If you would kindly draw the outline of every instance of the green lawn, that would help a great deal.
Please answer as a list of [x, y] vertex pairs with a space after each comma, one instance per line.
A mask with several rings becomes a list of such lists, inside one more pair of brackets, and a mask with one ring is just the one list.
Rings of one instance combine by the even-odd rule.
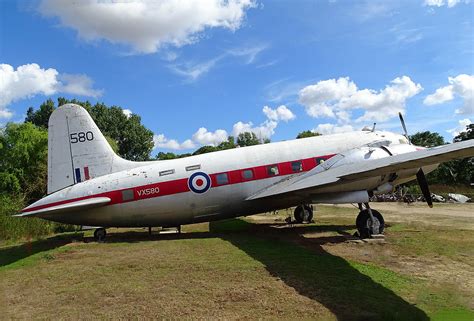
[[[349, 210], [332, 208], [319, 216], [318, 225], [305, 225], [283, 230], [264, 224], [239, 219], [184, 227], [182, 235], [154, 235], [149, 237], [144, 230], [111, 230], [106, 243], [81, 242], [81, 234], [65, 234], [27, 244], [8, 245], [0, 248], [0, 275], [2, 290], [1, 314], [4, 318], [37, 319], [62, 318], [146, 318], [267, 319], [410, 320], [473, 320], [474, 314], [456, 285], [442, 286], [437, 282], [392, 267], [381, 253], [380, 259], [358, 259], [358, 255], [338, 255], [337, 251], [372, 253], [381, 249], [390, 250], [391, 255], [429, 257], [434, 255], [450, 260], [459, 258], [462, 253], [472, 259], [473, 238], [467, 234], [442, 232], [434, 235], [429, 229], [416, 232], [408, 225], [398, 225], [388, 232], [389, 239], [386, 245], [340, 243], [342, 235], [353, 231]], [[304, 239], [305, 232], [313, 235], [313, 239]], [[468, 259], [461, 258], [459, 262], [470, 263]], [[90, 232], [86, 232], [86, 240], [90, 241]]]

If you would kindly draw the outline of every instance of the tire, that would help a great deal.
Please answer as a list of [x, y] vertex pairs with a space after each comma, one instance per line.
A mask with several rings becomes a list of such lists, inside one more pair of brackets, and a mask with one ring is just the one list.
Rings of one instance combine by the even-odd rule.
[[312, 206], [308, 205], [304, 205], [305, 212], [304, 210], [302, 217], [303, 215], [303, 221], [309, 223], [311, 223], [313, 218], [313, 211]]
[[96, 241], [101, 242], [105, 241], [106, 235], [106, 229], [104, 228], [99, 228], [94, 231], [94, 237]]
[[313, 211], [311, 207], [307, 205], [300, 205], [295, 208], [294, 215], [295, 221], [300, 224], [305, 222], [309, 223], [312, 221], [313, 217]]
[[370, 221], [370, 217], [367, 208], [366, 210], [361, 211], [357, 217], [356, 221], [356, 225], [359, 233], [360, 238], [369, 238], [375, 234], [382, 234], [384, 230], [384, 220], [382, 215], [377, 211], [372, 209], [372, 214], [376, 222], [376, 230], [372, 230], [372, 225]]
[[300, 206], [297, 206], [294, 211], [294, 217], [296, 222], [300, 224], [303, 223], [303, 208], [300, 204]]

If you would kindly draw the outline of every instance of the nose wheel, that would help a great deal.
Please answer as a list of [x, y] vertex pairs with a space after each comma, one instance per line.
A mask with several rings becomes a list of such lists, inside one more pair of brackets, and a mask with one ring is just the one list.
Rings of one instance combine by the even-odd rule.
[[106, 237], [106, 229], [104, 228], [99, 228], [94, 231], [94, 239], [98, 242], [104, 242]]
[[356, 225], [360, 238], [369, 238], [373, 236], [373, 235], [382, 234], [384, 230], [385, 224], [383, 216], [377, 211], [372, 209], [365, 203], [366, 208], [364, 209], [360, 206], [361, 210], [358, 215], [356, 221]]
[[313, 209], [311, 205], [305, 205], [300, 205], [295, 208], [294, 215], [295, 221], [298, 223], [305, 223], [303, 222], [309, 223], [312, 221], [313, 217]]

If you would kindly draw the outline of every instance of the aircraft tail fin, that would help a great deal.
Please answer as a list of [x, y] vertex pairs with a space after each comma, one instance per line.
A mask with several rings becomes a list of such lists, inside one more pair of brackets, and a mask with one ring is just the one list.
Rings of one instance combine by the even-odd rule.
[[49, 120], [48, 139], [48, 194], [52, 193], [65, 187], [90, 179], [126, 169], [141, 166], [137, 163], [125, 160], [116, 155], [103, 135], [87, 111], [81, 106], [74, 104], [65, 104], [54, 111], [51, 115]]

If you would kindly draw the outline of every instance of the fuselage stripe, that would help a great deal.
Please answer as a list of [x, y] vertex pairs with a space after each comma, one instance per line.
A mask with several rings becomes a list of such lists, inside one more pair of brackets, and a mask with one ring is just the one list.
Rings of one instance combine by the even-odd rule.
[[[306, 172], [317, 166], [320, 162], [331, 158], [334, 154], [328, 155], [277, 163], [269, 164], [258, 166], [209, 174], [211, 181], [210, 190], [224, 186], [251, 182], [253, 181], [283, 176]], [[98, 197], [107, 197], [111, 199], [110, 205], [135, 201], [145, 199], [182, 193], [191, 191], [188, 185], [188, 177], [179, 179], [166, 181], [134, 187], [127, 188], [65, 200], [37, 206], [23, 210], [22, 213], [25, 213], [46, 208], [65, 204], [86, 199]], [[225, 172], [228, 176], [228, 182], [224, 184], [218, 184], [216, 176]], [[122, 194], [124, 190], [133, 190], [134, 197], [126, 200], [123, 199]], [[278, 166], [278, 175], [269, 175], [268, 170], [268, 166]], [[248, 170], [252, 171], [254, 177], [245, 179], [242, 173]], [[77, 181], [80, 182], [80, 169], [76, 168], [76, 173]]]

